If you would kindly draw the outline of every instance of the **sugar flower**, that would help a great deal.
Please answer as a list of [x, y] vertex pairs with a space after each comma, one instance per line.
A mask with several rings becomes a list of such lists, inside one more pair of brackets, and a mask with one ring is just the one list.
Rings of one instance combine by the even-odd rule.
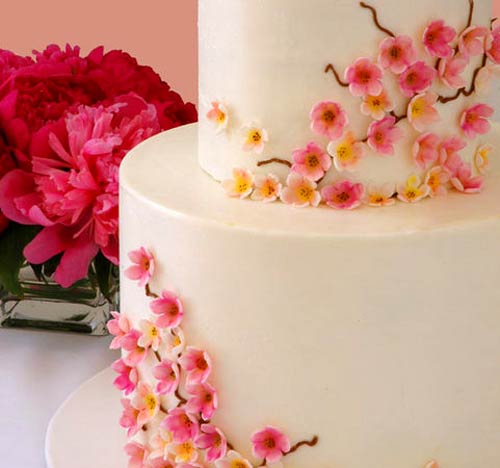
[[279, 462], [282, 457], [290, 450], [290, 442], [287, 436], [273, 426], [267, 426], [262, 430], [254, 433], [251, 438], [254, 456], [263, 459], [268, 463], [274, 463]]
[[401, 35], [402, 36], [390, 37], [383, 40], [380, 46], [380, 52], [378, 60], [380, 65], [384, 68], [389, 69], [395, 74], [399, 74], [405, 71], [410, 65], [416, 61], [417, 54], [413, 44], [413, 40], [409, 36]]
[[129, 458], [128, 468], [146, 468], [146, 461], [149, 455], [149, 451], [147, 447], [139, 443], [135, 442], [130, 442], [125, 445], [124, 450], [126, 454]]
[[401, 201], [412, 204], [416, 203], [429, 196], [430, 190], [429, 186], [422, 183], [421, 179], [416, 175], [410, 176], [405, 184], [399, 185], [397, 189], [398, 193], [397, 197]]
[[394, 196], [396, 191], [394, 184], [388, 183], [380, 186], [370, 185], [367, 187], [364, 199], [364, 203], [370, 206], [374, 207], [378, 207], [391, 206], [395, 204], [395, 200]]
[[459, 56], [454, 56], [440, 61], [438, 70], [439, 76], [443, 83], [450, 88], [455, 89], [463, 88], [467, 83], [463, 77], [462, 74], [465, 70], [469, 62], [466, 58]]
[[352, 132], [349, 131], [346, 135], [343, 140], [338, 143], [332, 142], [328, 145], [328, 152], [333, 157], [335, 168], [340, 172], [345, 171], [354, 171], [358, 166], [360, 161], [365, 155], [365, 144], [356, 140]]
[[500, 78], [500, 66], [496, 64], [488, 64], [481, 68], [478, 73], [476, 77], [476, 85], [475, 87], [477, 96], [484, 96], [489, 94], [491, 90], [491, 84], [494, 78]]
[[433, 133], [425, 133], [417, 138], [412, 148], [412, 155], [415, 162], [418, 167], [424, 170], [433, 165], [440, 158], [441, 145], [440, 147], [441, 142], [440, 137]]
[[471, 26], [464, 31], [463, 31], [459, 38], [459, 42], [458, 44], [460, 53], [464, 56], [468, 57], [481, 55], [484, 53], [487, 40], [489, 33], [489, 29], [485, 27]]
[[371, 123], [368, 130], [368, 144], [372, 150], [384, 155], [394, 155], [394, 144], [404, 136], [403, 130], [395, 125], [396, 119], [392, 116], [388, 116], [380, 121], [376, 121]]
[[156, 326], [160, 328], [174, 328], [179, 326], [182, 320], [184, 313], [183, 305], [178, 296], [171, 292], [164, 290], [159, 297], [153, 300], [150, 304], [150, 309], [157, 317], [156, 322]]
[[198, 457], [198, 452], [192, 440], [187, 440], [183, 442], [175, 443], [170, 444], [169, 449], [170, 453], [172, 453], [177, 467], [182, 463], [191, 463], [196, 461]]
[[125, 275], [128, 279], [139, 281], [139, 286], [144, 287], [150, 281], [155, 269], [155, 263], [153, 255], [144, 247], [141, 247], [140, 249], [129, 252], [128, 257], [135, 264], [125, 270]]
[[207, 383], [187, 386], [186, 390], [189, 395], [188, 401], [186, 405], [186, 410], [190, 413], [200, 413], [204, 421], [208, 421], [212, 418], [218, 405], [218, 400], [217, 393], [214, 387]]
[[220, 133], [227, 129], [228, 124], [229, 120], [229, 116], [227, 108], [222, 102], [218, 101], [214, 101], [211, 103], [211, 107], [206, 116], [209, 121], [213, 123], [216, 128], [216, 132]]
[[430, 189], [429, 195], [433, 198], [446, 195], [448, 191], [447, 187], [450, 181], [450, 175], [448, 171], [439, 166], [435, 166], [428, 172], [425, 179], [425, 183]]
[[179, 369], [176, 363], [168, 359], [163, 359], [160, 364], [153, 368], [153, 375], [158, 382], [156, 387], [156, 391], [159, 395], [172, 394], [176, 391], [179, 385], [180, 375]]
[[437, 75], [437, 71], [422, 61], [417, 61], [406, 69], [400, 76], [399, 83], [401, 90], [405, 96], [412, 97], [416, 94], [422, 93], [426, 91], [431, 87], [433, 82]]
[[137, 369], [134, 367], [126, 364], [123, 359], [119, 359], [112, 364], [112, 369], [119, 374], [118, 375], [113, 383], [116, 388], [124, 392], [125, 396], [131, 394], [135, 389], [137, 385], [138, 381], [138, 376]]
[[185, 339], [184, 334], [181, 328], [177, 327], [169, 330], [167, 334], [164, 335], [164, 341], [166, 344], [168, 355], [177, 358], [184, 350], [186, 343]]
[[132, 406], [139, 411], [138, 419], [138, 423], [141, 427], [151, 421], [158, 413], [160, 404], [158, 398], [149, 385], [145, 383], [139, 383], [136, 393], [132, 401]]
[[376, 96], [368, 95], [364, 96], [362, 105], [361, 106], [361, 111], [363, 114], [371, 117], [375, 120], [381, 120], [385, 117], [386, 113], [391, 112], [394, 108], [394, 104], [388, 95], [385, 90], [382, 93]]
[[205, 454], [207, 462], [212, 462], [217, 461], [226, 456], [227, 450], [227, 439], [221, 430], [212, 424], [201, 424], [201, 430], [198, 436], [195, 440], [196, 447], [206, 451]]
[[382, 80], [383, 72], [379, 66], [367, 58], [360, 58], [355, 61], [353, 65], [348, 68], [345, 73], [345, 79], [349, 85], [349, 89], [354, 96], [379, 95], [383, 90]]
[[155, 351], [158, 351], [161, 343], [161, 334], [160, 330], [155, 323], [145, 319], [140, 321], [140, 329], [142, 334], [138, 341], [138, 345], [144, 348], [151, 348]]
[[269, 136], [267, 131], [263, 128], [257, 125], [253, 124], [243, 128], [244, 138], [243, 151], [250, 152], [252, 151], [257, 154], [262, 154], [265, 148], [266, 143], [269, 141]]
[[481, 145], [477, 150], [474, 157], [474, 164], [477, 171], [482, 175], [486, 174], [486, 172], [489, 166], [489, 155], [494, 148], [490, 145]]
[[119, 422], [121, 427], [127, 430], [127, 436], [131, 437], [137, 433], [141, 428], [140, 424], [138, 422], [139, 412], [140, 411], [133, 407], [129, 399], [123, 398], [121, 402], [123, 409], [123, 411]]
[[293, 163], [291, 170], [314, 181], [317, 181], [323, 177], [325, 173], [330, 169], [332, 163], [331, 159], [319, 145], [311, 141], [305, 148], [295, 150], [292, 155]]
[[216, 461], [215, 464], [216, 468], [252, 468], [251, 463], [243, 457], [237, 452], [233, 450], [230, 450], [225, 457], [221, 459]]
[[358, 183], [354, 183], [347, 181], [341, 181], [324, 187], [321, 192], [323, 198], [326, 204], [332, 208], [343, 210], [349, 210], [354, 209], [360, 206], [364, 197], [365, 190], [362, 184]]
[[438, 99], [437, 93], [429, 92], [417, 95], [409, 102], [407, 114], [409, 123], [419, 132], [423, 132], [425, 128], [435, 122], [439, 121], [440, 117], [438, 112], [434, 106]]
[[291, 172], [287, 178], [287, 186], [283, 188], [281, 195], [281, 199], [284, 203], [292, 205], [296, 207], [301, 207], [312, 206], [317, 207], [321, 200], [321, 196], [317, 189], [317, 184], [313, 181], [299, 174]]
[[107, 322], [107, 326], [109, 333], [114, 336], [114, 337], [110, 345], [110, 349], [118, 349], [122, 347], [122, 343], [125, 336], [131, 331], [131, 327], [130, 323], [128, 319], [125, 315], [118, 312], [111, 312], [113, 319]]
[[170, 454], [169, 450], [169, 446], [172, 441], [172, 436], [170, 432], [161, 427], [159, 427], [154, 436], [151, 440], [151, 447], [150, 460], [157, 458], [159, 458], [170, 461], [168, 459]]
[[185, 409], [180, 408], [176, 408], [171, 410], [162, 422], [160, 426], [171, 433], [174, 441], [177, 443], [182, 443], [193, 439], [198, 435], [199, 429], [199, 425], [194, 415], [187, 413]]
[[459, 152], [464, 149], [467, 145], [465, 141], [458, 137], [450, 137], [445, 139], [440, 146], [440, 154], [439, 161], [440, 165], [448, 171], [452, 177], [456, 175], [458, 170], [463, 164], [463, 160]]
[[443, 20], [436, 20], [429, 24], [424, 32], [423, 41], [425, 47], [428, 53], [433, 57], [448, 58], [452, 56], [454, 52], [452, 47], [450, 44], [455, 38], [457, 33], [454, 27], [446, 26]]
[[211, 360], [207, 352], [201, 350], [193, 347], [188, 347], [179, 359], [179, 363], [183, 370], [187, 372], [187, 385], [194, 385], [206, 382], [210, 374], [212, 367]]
[[139, 341], [142, 337], [142, 333], [137, 330], [133, 329], [123, 338], [122, 342], [122, 346], [123, 350], [128, 351], [127, 355], [123, 358], [125, 363], [130, 366], [135, 367], [139, 364], [143, 362], [147, 355], [147, 349], [139, 345]]
[[222, 186], [226, 192], [229, 197], [243, 199], [248, 197], [252, 193], [254, 186], [254, 176], [249, 170], [241, 168], [234, 168], [233, 171], [233, 178], [231, 179], [225, 180], [222, 182]]
[[487, 55], [490, 60], [496, 64], [500, 64], [500, 21], [496, 20], [492, 26], [491, 36], [487, 37], [486, 46]]
[[479, 193], [482, 189], [484, 185], [484, 178], [481, 176], [472, 176], [472, 169], [470, 164], [466, 164], [464, 163], [458, 170], [456, 175], [450, 180], [455, 189], [459, 191], [464, 193], [471, 194]]
[[435, 461], [431, 461], [427, 463], [424, 468], [439, 468], [439, 466], [437, 462]]
[[340, 104], [330, 101], [325, 101], [319, 103], [314, 106], [310, 113], [311, 127], [312, 131], [316, 134], [327, 137], [331, 140], [336, 140], [342, 136], [345, 128], [349, 122], [348, 116]]
[[255, 176], [255, 188], [251, 196], [252, 200], [261, 201], [265, 203], [270, 203], [275, 201], [279, 198], [282, 189], [282, 185], [279, 180], [278, 177], [272, 174], [268, 174], [267, 176], [261, 175]]
[[173, 461], [171, 461], [168, 457], [167, 459], [162, 456], [156, 456], [150, 455], [148, 462], [147, 468], [177, 468], [181, 465], [175, 465]]
[[487, 118], [491, 117], [494, 113], [494, 109], [486, 104], [477, 104], [465, 110], [462, 115], [460, 121], [460, 125], [465, 135], [469, 138], [473, 139], [478, 135], [482, 135], [487, 133], [491, 130], [491, 125]]

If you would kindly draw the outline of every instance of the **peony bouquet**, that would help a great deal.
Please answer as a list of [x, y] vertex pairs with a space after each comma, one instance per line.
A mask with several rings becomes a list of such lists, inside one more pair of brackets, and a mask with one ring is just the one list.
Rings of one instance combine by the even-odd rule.
[[38, 277], [50, 277], [66, 289], [93, 273], [104, 290], [110, 287], [105, 284], [113, 265], [118, 265], [118, 211], [119, 165], [128, 151], [147, 138], [161, 131], [196, 121], [197, 115], [194, 104], [186, 103], [149, 67], [138, 65], [137, 61], [127, 53], [117, 50], [106, 52], [99, 46], [83, 58], [79, 47], [50, 45], [42, 52], [34, 52], [32, 57], [22, 57], [5, 50], [0, 50], [0, 286], [14, 294], [22, 295], [19, 279], [20, 269], [29, 265]]

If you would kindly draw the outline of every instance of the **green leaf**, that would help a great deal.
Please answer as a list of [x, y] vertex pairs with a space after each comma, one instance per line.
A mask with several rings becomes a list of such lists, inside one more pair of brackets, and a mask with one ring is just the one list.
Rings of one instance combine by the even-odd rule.
[[23, 251], [27, 244], [33, 240], [41, 228], [37, 226], [28, 226], [11, 223], [7, 229], [0, 238], [0, 284], [10, 292], [16, 295], [22, 296], [23, 292], [19, 282], [19, 274], [21, 269], [25, 262]]

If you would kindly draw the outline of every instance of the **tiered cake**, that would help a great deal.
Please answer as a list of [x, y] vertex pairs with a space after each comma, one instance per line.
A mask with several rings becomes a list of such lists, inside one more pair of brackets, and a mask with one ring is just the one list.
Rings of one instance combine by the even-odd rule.
[[500, 459], [500, 165], [492, 147], [500, 145], [499, 131], [489, 132], [492, 110], [483, 96], [500, 60], [500, 27], [490, 21], [490, 0], [369, 0], [200, 0], [200, 123], [158, 135], [133, 151], [121, 167], [122, 314], [112, 321], [113, 347], [123, 347], [123, 358], [115, 364], [118, 387], [124, 391], [122, 426], [128, 429], [130, 467], [186, 467], [249, 468], [282, 464], [291, 468], [498, 468]]

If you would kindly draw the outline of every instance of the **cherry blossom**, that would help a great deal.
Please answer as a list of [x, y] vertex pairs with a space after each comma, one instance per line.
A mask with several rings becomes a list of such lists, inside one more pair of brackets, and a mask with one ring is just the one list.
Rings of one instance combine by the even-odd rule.
[[144, 348], [151, 348], [157, 352], [161, 344], [161, 334], [160, 330], [155, 323], [145, 319], [141, 320], [139, 325], [142, 335], [138, 341], [138, 345]]
[[491, 35], [487, 38], [486, 43], [486, 49], [487, 55], [490, 60], [496, 64], [500, 64], [500, 21], [497, 20], [493, 23], [492, 28]]
[[454, 52], [452, 47], [450, 44], [455, 38], [457, 34], [455, 28], [448, 26], [446, 26], [444, 20], [437, 20], [430, 23], [427, 27], [424, 33], [423, 42], [426, 49], [429, 54], [434, 57], [444, 58], [448, 58], [452, 56]]
[[172, 453], [174, 457], [175, 462], [179, 467], [179, 464], [184, 463], [184, 464], [191, 463], [196, 461], [198, 457], [198, 452], [193, 441], [191, 440], [187, 440], [183, 442], [174, 442], [170, 444], [169, 449], [170, 453]]
[[132, 401], [132, 406], [139, 411], [137, 420], [139, 425], [142, 426], [151, 421], [158, 413], [160, 404], [157, 396], [148, 384], [141, 382], [138, 386], [136, 393]]
[[149, 455], [149, 451], [147, 447], [137, 442], [133, 442], [126, 443], [124, 450], [126, 454], [129, 458], [128, 468], [146, 468], [146, 461]]
[[439, 114], [435, 107], [434, 107], [438, 99], [437, 94], [430, 91], [424, 94], [420, 94], [411, 99], [409, 104], [407, 113], [409, 122], [417, 131], [422, 132], [424, 131], [426, 127], [440, 120]]
[[472, 170], [471, 165], [465, 162], [458, 170], [456, 175], [451, 180], [452, 185], [459, 191], [464, 193], [471, 194], [479, 193], [482, 189], [484, 185], [484, 178], [481, 176], [472, 176]]
[[485, 134], [489, 132], [491, 128], [491, 124], [488, 120], [494, 113], [494, 109], [486, 104], [477, 104], [465, 110], [462, 115], [460, 121], [460, 125], [466, 137], [473, 139], [477, 136]]
[[437, 75], [437, 71], [422, 61], [417, 61], [409, 67], [400, 76], [399, 81], [400, 89], [404, 95], [411, 98], [416, 94], [422, 93], [428, 90], [431, 86]]
[[137, 330], [133, 329], [123, 338], [122, 343], [122, 349], [128, 352], [124, 358], [124, 362], [128, 365], [134, 367], [143, 362], [147, 355], [147, 349], [139, 345], [139, 341], [143, 334]]
[[160, 296], [152, 301], [150, 304], [150, 309], [157, 317], [156, 322], [156, 326], [160, 328], [166, 328], [171, 329], [179, 326], [184, 315], [183, 304], [177, 295], [169, 291], [163, 290]]
[[370, 206], [375, 207], [381, 207], [390, 206], [394, 205], [396, 201], [394, 197], [396, 191], [394, 184], [387, 183], [380, 186], [376, 186], [372, 184], [367, 187], [364, 199], [364, 203]]
[[460, 56], [454, 56], [440, 61], [438, 71], [441, 81], [450, 88], [455, 89], [459, 89], [464, 87], [468, 84], [462, 75], [469, 63], [468, 59]]
[[352, 171], [356, 170], [361, 160], [365, 155], [365, 144], [356, 140], [352, 132], [347, 132], [346, 136], [339, 143], [331, 142], [328, 146], [328, 152], [333, 158], [335, 167], [339, 172], [346, 171]]
[[160, 458], [166, 461], [169, 457], [170, 453], [169, 450], [169, 446], [172, 442], [172, 436], [170, 432], [161, 427], [159, 427], [154, 436], [151, 440], [151, 447], [150, 460], [157, 458]]
[[281, 196], [282, 185], [277, 176], [271, 174], [265, 175], [259, 175], [255, 176], [255, 186], [254, 190], [251, 195], [252, 200], [259, 201], [266, 203], [270, 203], [275, 201]]
[[279, 462], [282, 457], [290, 450], [290, 442], [287, 436], [275, 427], [268, 426], [263, 429], [254, 433], [251, 438], [254, 456], [263, 459], [268, 463], [274, 463]]
[[206, 460], [209, 462], [213, 462], [219, 460], [225, 456], [227, 452], [227, 439], [220, 429], [211, 424], [202, 424], [200, 433], [196, 439], [195, 442], [196, 447], [206, 451]]
[[229, 197], [243, 199], [248, 197], [252, 193], [254, 186], [254, 176], [249, 170], [241, 168], [234, 168], [233, 171], [233, 178], [222, 181], [222, 186], [226, 193]]
[[185, 409], [181, 408], [176, 408], [171, 410], [162, 422], [160, 426], [171, 433], [172, 433], [173, 441], [177, 443], [181, 443], [192, 440], [198, 435], [199, 429], [198, 421], [196, 419], [194, 415], [187, 413]]
[[135, 389], [138, 382], [138, 376], [137, 369], [133, 367], [126, 364], [123, 359], [119, 359], [112, 364], [112, 369], [119, 374], [113, 382], [115, 387], [124, 392], [125, 396], [131, 394]]
[[138, 422], [139, 410], [133, 407], [129, 399], [123, 398], [121, 402], [123, 410], [119, 423], [122, 428], [127, 429], [127, 436], [131, 437], [137, 433], [141, 428]]
[[424, 170], [433, 165], [440, 158], [441, 144], [441, 140], [439, 136], [433, 133], [424, 133], [417, 138], [412, 148], [412, 155], [417, 166]]
[[464, 31], [463, 31], [459, 38], [459, 42], [458, 44], [460, 53], [464, 56], [469, 57], [481, 55], [485, 52], [486, 43], [490, 33], [488, 28], [475, 26], [471, 26]]
[[124, 337], [129, 333], [131, 329], [131, 325], [128, 319], [125, 315], [118, 312], [111, 312], [113, 319], [108, 321], [107, 326], [109, 333], [114, 336], [114, 337], [110, 345], [110, 349], [120, 349], [122, 346]]
[[450, 175], [448, 171], [439, 166], [434, 166], [436, 167], [431, 168], [427, 174], [424, 183], [428, 186], [430, 190], [429, 195], [433, 198], [437, 197], [444, 196], [449, 192], [447, 187], [450, 181]]
[[355, 61], [353, 65], [348, 68], [345, 73], [345, 79], [349, 86], [350, 92], [355, 96], [378, 95], [383, 91], [383, 87], [382, 82], [383, 72], [380, 66], [376, 64], [368, 58], [360, 58]]
[[336, 140], [342, 136], [345, 128], [349, 122], [347, 115], [341, 105], [332, 101], [324, 101], [315, 105], [311, 111], [310, 116], [311, 124], [311, 128], [314, 133], [321, 136], [325, 136], [332, 140]]
[[156, 391], [159, 395], [172, 394], [176, 391], [179, 385], [180, 376], [179, 369], [176, 363], [168, 359], [163, 359], [158, 365], [154, 367], [153, 372], [154, 377], [158, 382], [156, 387]]
[[492, 145], [482, 145], [476, 150], [474, 157], [474, 164], [476, 169], [481, 175], [485, 175], [489, 166], [489, 155], [493, 149]]
[[211, 107], [206, 116], [208, 120], [214, 124], [216, 128], [216, 133], [221, 133], [227, 129], [229, 120], [229, 116], [227, 108], [222, 102], [218, 101], [214, 101], [211, 103]]
[[218, 405], [218, 400], [217, 393], [214, 387], [207, 383], [203, 383], [201, 384], [187, 386], [186, 390], [189, 395], [188, 401], [186, 405], [186, 410], [191, 413], [200, 413], [204, 421], [208, 421], [212, 418]]
[[459, 137], [452, 136], [444, 140], [440, 146], [440, 154], [439, 161], [440, 165], [448, 171], [453, 178], [456, 175], [458, 170], [463, 164], [463, 160], [459, 152], [464, 149], [468, 144]]
[[396, 74], [400, 74], [406, 70], [410, 65], [416, 61], [417, 54], [413, 44], [413, 40], [409, 36], [401, 35], [402, 36], [390, 37], [384, 39], [380, 46], [380, 52], [378, 60], [380, 65], [384, 68], [389, 69]]
[[284, 203], [292, 205], [296, 207], [301, 207], [312, 206], [317, 207], [321, 200], [321, 196], [317, 189], [317, 184], [313, 181], [299, 174], [291, 172], [287, 178], [287, 186], [283, 188], [281, 195], [281, 199]]
[[269, 137], [268, 133], [265, 129], [261, 127], [256, 124], [251, 124], [251, 125], [243, 129], [244, 135], [244, 140], [243, 151], [249, 152], [253, 152], [257, 154], [262, 154], [265, 148], [266, 143], [269, 141]]
[[292, 155], [293, 163], [291, 170], [314, 181], [317, 181], [323, 177], [325, 173], [330, 169], [332, 163], [331, 159], [319, 145], [311, 141], [305, 148], [295, 150]]
[[211, 360], [207, 352], [193, 347], [188, 347], [179, 359], [179, 363], [183, 370], [187, 372], [187, 385], [194, 385], [206, 382], [210, 374], [212, 367]]
[[408, 178], [405, 184], [399, 185], [397, 189], [398, 194], [397, 196], [399, 200], [408, 203], [413, 204], [418, 202], [430, 195], [430, 189], [428, 185], [422, 183], [421, 179], [417, 175], [413, 175]]
[[396, 120], [394, 116], [388, 116], [380, 121], [376, 121], [371, 123], [368, 130], [368, 144], [373, 151], [383, 155], [394, 155], [394, 144], [404, 136], [404, 131], [395, 125]]
[[153, 255], [145, 247], [141, 247], [140, 249], [129, 252], [128, 256], [134, 265], [131, 266], [125, 270], [125, 276], [130, 279], [138, 281], [140, 287], [145, 287], [150, 280], [155, 270], [155, 261]]
[[385, 117], [386, 113], [391, 112], [394, 108], [394, 104], [386, 92], [382, 91], [383, 92], [376, 96], [368, 95], [364, 96], [362, 105], [361, 106], [361, 111], [363, 114], [371, 117], [375, 120], [381, 120]]
[[253, 468], [250, 462], [243, 457], [237, 452], [233, 450], [230, 450], [225, 457], [221, 459], [216, 461], [215, 464], [216, 468]]
[[359, 183], [353, 183], [347, 180], [345, 180], [324, 187], [321, 192], [323, 198], [326, 204], [332, 208], [343, 210], [350, 210], [359, 207], [362, 203], [365, 192], [363, 185]]

